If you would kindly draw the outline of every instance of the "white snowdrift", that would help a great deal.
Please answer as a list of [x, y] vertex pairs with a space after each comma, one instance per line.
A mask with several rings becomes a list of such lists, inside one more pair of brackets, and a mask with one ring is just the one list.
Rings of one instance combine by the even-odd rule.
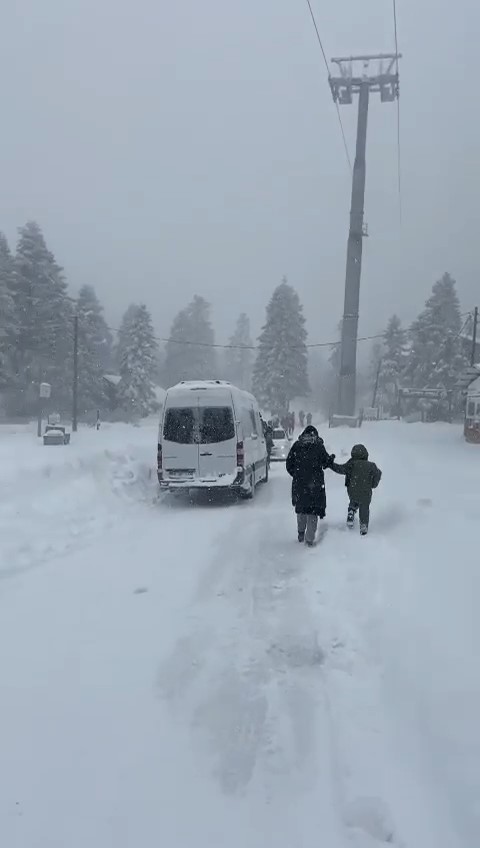
[[29, 568], [81, 544], [118, 523], [128, 502], [151, 498], [154, 492], [155, 429], [153, 425], [136, 428], [125, 425], [104, 426], [99, 432], [91, 428], [81, 428], [77, 434], [72, 434], [71, 444], [66, 446], [45, 447], [31, 430], [0, 427], [0, 463], [2, 484], [0, 488], [0, 578]]

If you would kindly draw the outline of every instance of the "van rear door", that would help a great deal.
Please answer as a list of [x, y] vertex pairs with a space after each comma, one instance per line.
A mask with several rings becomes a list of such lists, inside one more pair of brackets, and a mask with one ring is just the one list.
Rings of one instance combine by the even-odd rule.
[[167, 406], [164, 417], [163, 430], [163, 459], [164, 479], [179, 480], [192, 480], [196, 477], [199, 465], [198, 424], [198, 409], [196, 405], [196, 398], [192, 398], [193, 404], [189, 406]]
[[199, 431], [199, 465], [200, 479], [206, 482], [215, 481], [222, 483], [222, 479], [229, 475], [235, 478], [236, 474], [237, 458], [236, 454], [237, 442], [233, 406], [225, 404], [223, 405], [199, 405], [198, 409]]

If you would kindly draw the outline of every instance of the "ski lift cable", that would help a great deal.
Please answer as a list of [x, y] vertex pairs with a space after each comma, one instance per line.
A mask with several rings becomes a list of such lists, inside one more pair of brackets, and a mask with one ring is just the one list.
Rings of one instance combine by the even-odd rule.
[[[330, 79], [330, 70], [317, 23], [310, 0], [306, 0], [312, 21], [325, 65], [328, 79]], [[350, 173], [352, 173], [352, 166], [345, 133], [338, 103], [337, 101], [335, 104], [345, 152]]]
[[[402, 196], [401, 173], [401, 155], [400, 114], [400, 94], [398, 89], [397, 94], [397, 171], [398, 189], [399, 209], [400, 227], [402, 223]], [[396, 0], [392, 0], [393, 8], [394, 35], [395, 41], [396, 64], [397, 82], [398, 86], [399, 74], [399, 63], [398, 40], [397, 13]]]

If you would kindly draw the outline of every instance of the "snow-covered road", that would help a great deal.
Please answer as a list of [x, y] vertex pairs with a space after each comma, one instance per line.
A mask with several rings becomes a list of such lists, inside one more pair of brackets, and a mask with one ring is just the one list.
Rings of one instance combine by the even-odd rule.
[[[0, 519], [0, 844], [10, 848], [250, 848], [373, 848], [384, 843], [400, 848], [477, 848], [480, 843], [480, 643], [478, 546], [480, 519], [478, 447], [465, 445], [458, 428], [389, 423], [366, 426], [360, 434], [385, 474], [374, 501], [371, 534], [365, 539], [344, 530], [346, 503], [342, 477], [328, 475], [328, 528], [319, 546], [311, 551], [297, 545], [286, 471], [278, 466], [253, 503], [158, 502], [149, 472], [155, 453], [155, 427], [81, 431], [70, 449], [43, 449], [29, 433], [0, 433], [0, 460], [3, 464]], [[326, 430], [327, 447], [340, 458], [358, 432]]]

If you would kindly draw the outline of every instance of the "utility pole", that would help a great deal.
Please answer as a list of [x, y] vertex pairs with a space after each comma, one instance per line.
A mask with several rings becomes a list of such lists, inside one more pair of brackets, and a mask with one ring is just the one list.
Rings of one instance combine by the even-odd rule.
[[[356, 363], [361, 271], [363, 240], [368, 234], [364, 221], [364, 205], [366, 170], [366, 149], [368, 114], [370, 93], [379, 93], [381, 102], [392, 102], [399, 97], [399, 77], [394, 67], [401, 54], [380, 54], [341, 58], [333, 58], [332, 62], [338, 66], [339, 76], [329, 78], [334, 102], [341, 105], [353, 104], [353, 94], [359, 94], [356, 151], [352, 180], [350, 223], [348, 239], [343, 319], [342, 324], [341, 353], [338, 393], [338, 414], [344, 416], [353, 416], [355, 412], [356, 390]], [[378, 61], [379, 65], [377, 74], [369, 75], [369, 66], [371, 61]], [[356, 63], [363, 63], [362, 75], [354, 73]]]
[[475, 364], [476, 357], [477, 335], [478, 321], [479, 315], [479, 311], [478, 307], [475, 307], [473, 317], [473, 330], [472, 339], [471, 358], [470, 365], [473, 367], [476, 363]]
[[73, 358], [73, 375], [72, 408], [72, 431], [77, 433], [78, 405], [78, 315], [74, 315], [74, 335]]

